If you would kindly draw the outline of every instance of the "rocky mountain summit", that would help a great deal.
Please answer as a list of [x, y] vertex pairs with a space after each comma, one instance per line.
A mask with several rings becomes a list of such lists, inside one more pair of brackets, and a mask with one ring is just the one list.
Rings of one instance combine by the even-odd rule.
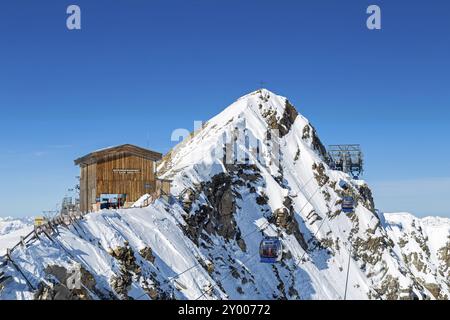
[[[158, 200], [148, 207], [92, 213], [67, 228], [59, 228], [51, 234], [15, 251], [11, 257], [15, 264], [7, 263], [4, 272], [13, 278], [0, 289], [0, 299], [228, 299], [448, 299], [450, 295], [449, 280], [449, 234], [448, 221], [422, 220], [407, 216], [383, 215], [375, 210], [374, 200], [367, 183], [330, 168], [326, 150], [313, 126], [289, 100], [262, 88], [242, 97], [206, 123], [163, 157], [158, 169], [160, 177], [172, 180], [172, 195]], [[276, 264], [260, 263], [259, 258], [259, 245], [264, 236], [277, 236], [282, 242], [282, 260]], [[347, 214], [340, 210], [344, 193], [340, 181], [345, 182], [355, 201], [355, 211]], [[81, 286], [74, 289], [66, 284], [74, 272], [80, 275]], [[434, 235], [434, 223], [442, 225], [438, 241]]]

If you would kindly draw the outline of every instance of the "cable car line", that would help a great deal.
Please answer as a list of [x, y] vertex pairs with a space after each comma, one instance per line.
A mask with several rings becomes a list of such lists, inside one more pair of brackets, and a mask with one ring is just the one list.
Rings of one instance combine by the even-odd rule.
[[[168, 279], [163, 282], [168, 283], [174, 280], [191, 270], [192, 270], [201, 265], [201, 262], [197, 262], [197, 263], [183, 271]], [[256, 229], [251, 232], [241, 237], [244, 239], [253, 234], [256, 232], [265, 230], [265, 229], [270, 223], [271, 222], [267, 221], [262, 225], [261, 226], [254, 228]], [[259, 254], [258, 250], [254, 255], [252, 255], [249, 259], [244, 261], [243, 263], [245, 263], [252, 259], [254, 257]], [[139, 299], [149, 294], [146, 293], [144, 294], [135, 299]], [[196, 300], [200, 299], [198, 298], [199, 299], [194, 299]], [[231, 272], [228, 273], [231, 274]]]
[[346, 278], [345, 287], [344, 296], [344, 300], [346, 300], [347, 294], [348, 281], [349, 277], [350, 266], [351, 256], [351, 252], [352, 248], [350, 244], [349, 256], [348, 259], [347, 267]]
[[[319, 186], [315, 191], [307, 200], [307, 201], [300, 211], [301, 212], [307, 206], [315, 195], [316, 195], [317, 191], [321, 189], [323, 187]], [[256, 252], [256, 253], [249, 257], [244, 263], [244, 264], [251, 260], [254, 257], [260, 253], [258, 252]], [[229, 270], [224, 278], [223, 276], [219, 281], [220, 282], [221, 282], [231, 274], [232, 270]], [[202, 290], [203, 292], [204, 293], [194, 300], [198, 300], [204, 296], [207, 292], [204, 290]], [[301, 259], [299, 260], [301, 261], [306, 253], [308, 252], [305, 250]], [[325, 218], [316, 233], [317, 234], [326, 218]], [[256, 230], [246, 235], [247, 236], [259, 230]], [[217, 284], [215, 285], [214, 284], [212, 288], [213, 288], [217, 286]], [[266, 223], [269, 224], [270, 224], [268, 220]]]
[[[248, 262], [258, 255], [260, 255], [259, 254], [258, 250], [256, 253], [252, 255], [247, 259], [242, 263], [244, 264]], [[220, 283], [231, 275], [232, 271], [228, 271], [224, 277], [220, 278], [218, 282], [220, 282]], [[207, 291], [203, 290], [202, 289], [203, 293], [200, 296], [193, 300], [198, 300], [207, 294]], [[216, 284], [212, 286], [210, 290], [218, 286], [217, 281], [216, 282], [215, 280]]]

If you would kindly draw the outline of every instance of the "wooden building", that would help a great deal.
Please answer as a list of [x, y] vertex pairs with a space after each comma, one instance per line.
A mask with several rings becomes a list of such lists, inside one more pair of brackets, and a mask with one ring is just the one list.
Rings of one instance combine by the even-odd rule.
[[157, 188], [161, 188], [161, 181], [157, 183], [156, 170], [156, 162], [162, 158], [162, 154], [132, 145], [127, 144], [96, 151], [94, 152], [75, 160], [75, 165], [80, 166], [80, 209], [82, 212], [95, 211], [99, 209], [101, 201], [106, 197], [113, 195], [119, 195], [124, 198], [126, 202], [122, 205], [127, 206], [133, 203], [145, 194], [152, 194], [156, 192]]

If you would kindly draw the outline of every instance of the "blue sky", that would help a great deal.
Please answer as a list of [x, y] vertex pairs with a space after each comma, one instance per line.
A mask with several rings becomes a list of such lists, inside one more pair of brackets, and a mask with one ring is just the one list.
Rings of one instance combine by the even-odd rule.
[[[302, 114], [312, 121], [325, 144], [361, 143], [366, 159], [366, 179], [373, 188], [378, 208], [387, 211], [409, 211], [421, 216], [432, 215], [450, 216], [447, 198], [450, 193], [450, 153], [448, 146], [450, 115], [450, 3], [444, 0], [426, 1], [348, 1], [326, 0], [313, 1], [223, 0], [146, 1], [128, 0], [107, 1], [17, 0], [2, 3], [0, 13], [0, 109], [2, 113], [0, 131], [0, 216], [38, 215], [44, 210], [53, 210], [79, 173], [72, 160], [95, 149], [123, 143], [131, 143], [165, 152], [171, 147], [170, 134], [176, 128], [193, 129], [193, 120], [208, 120], [240, 96], [256, 89], [262, 79], [269, 89], [290, 99]], [[369, 31], [366, 27], [366, 7], [377, 3], [382, 9], [382, 31]], [[66, 27], [66, 7], [71, 4], [80, 5], [82, 13], [82, 31], [69, 31]]]

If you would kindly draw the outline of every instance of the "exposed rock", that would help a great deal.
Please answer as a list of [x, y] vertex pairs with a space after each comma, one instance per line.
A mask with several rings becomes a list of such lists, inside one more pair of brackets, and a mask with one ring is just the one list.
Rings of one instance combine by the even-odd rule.
[[439, 249], [438, 253], [441, 261], [442, 261], [446, 271], [448, 271], [450, 268], [450, 242], [447, 242], [446, 246]]
[[286, 234], [293, 234], [303, 249], [307, 251], [308, 247], [307, 244], [299, 228], [298, 222], [295, 217], [295, 212], [292, 201], [292, 197], [285, 197], [283, 204], [285, 206], [274, 211], [274, 215], [276, 219], [276, 225], [286, 230]]
[[332, 238], [322, 238], [324, 239], [320, 239], [319, 246], [320, 248], [324, 248], [329, 250], [329, 252], [333, 255], [335, 255], [336, 250], [338, 250], [339, 249], [335, 248], [335, 243]]
[[423, 284], [426, 289], [431, 292], [431, 293], [436, 299], [440, 299], [441, 297], [441, 290], [440, 286], [434, 283], [425, 283]]
[[314, 171], [314, 176], [317, 182], [321, 187], [325, 185], [330, 180], [329, 176], [325, 173], [325, 167], [322, 162], [318, 164], [316, 163], [315, 162], [312, 166], [312, 168], [315, 172]]
[[421, 253], [413, 252], [408, 255], [405, 255], [404, 258], [407, 263], [410, 263], [414, 265], [416, 269], [420, 272], [426, 272], [426, 265], [423, 261], [423, 258]]
[[302, 138], [303, 140], [307, 140], [307, 139], [311, 138], [311, 127], [309, 125], [305, 125], [304, 129], [303, 127]]
[[191, 189], [187, 189], [181, 194], [183, 208], [188, 214], [191, 210], [192, 206], [192, 204], [195, 200], [195, 191]]
[[[252, 174], [248, 171], [243, 170], [251, 170], [253, 166], [243, 166], [229, 166], [230, 174], [222, 173], [212, 177], [211, 181], [202, 183], [198, 188], [196, 193], [198, 198], [201, 194], [207, 199], [207, 203], [201, 203], [198, 210], [193, 214], [185, 218], [187, 225], [187, 233], [191, 240], [198, 243], [204, 230], [209, 235], [215, 234], [229, 240], [235, 240], [240, 248], [246, 252], [246, 245], [237, 226], [234, 216], [236, 209], [236, 197], [240, 196], [233, 191], [234, 185], [242, 186], [252, 182], [258, 179], [257, 173]], [[238, 172], [242, 173], [239, 176]]]
[[387, 241], [385, 237], [370, 237], [366, 240], [358, 237], [354, 242], [353, 249], [354, 247], [355, 256], [359, 258], [366, 263], [374, 265], [381, 260], [383, 251], [390, 245]]
[[135, 273], [136, 274], [140, 274], [141, 272], [141, 268], [137, 265], [133, 250], [132, 249], [132, 248], [127, 244], [126, 243], [124, 247], [117, 247], [111, 250], [110, 253], [114, 258], [116, 258], [127, 271], [131, 271]]
[[298, 161], [298, 160], [300, 157], [300, 150], [298, 147], [294, 158], [294, 162]]
[[256, 202], [257, 204], [263, 206], [261, 205], [266, 205], [268, 202], [268, 198], [266, 194], [264, 193], [263, 193], [256, 198]]
[[111, 278], [110, 280], [110, 284], [114, 291], [119, 295], [120, 299], [125, 300], [129, 300], [130, 298], [128, 295], [128, 291], [130, 290], [132, 283], [132, 278], [131, 274], [124, 269], [122, 269], [122, 273]]
[[146, 260], [152, 263], [154, 263], [155, 259], [155, 256], [154, 258], [152, 250], [150, 247], [146, 247], [140, 250], [140, 255]]
[[387, 275], [381, 284], [381, 287], [377, 290], [376, 290], [379, 295], [379, 296], [383, 297], [383, 296], [388, 300], [397, 300], [401, 297], [399, 296], [400, 290], [400, 285], [398, 279], [390, 275]]
[[208, 272], [210, 275], [214, 272], [215, 268], [214, 264], [210, 261], [207, 261], [206, 263], [206, 267]]
[[401, 238], [398, 242], [398, 244], [401, 248], [405, 247], [405, 246], [408, 242], [409, 241], [405, 238]]
[[360, 198], [362, 201], [363, 206], [370, 210], [370, 211], [374, 212], [375, 208], [374, 202], [371, 190], [370, 189], [367, 184], [366, 184], [359, 186], [359, 194]]
[[133, 251], [129, 245], [126, 242], [124, 247], [117, 247], [111, 250], [110, 249], [110, 254], [120, 262], [121, 268], [121, 273], [115, 276], [110, 279], [110, 284], [114, 291], [119, 295], [120, 299], [125, 300], [132, 299], [128, 296], [128, 292], [131, 287], [133, 280], [133, 275], [137, 276], [141, 274], [141, 267], [136, 263], [136, 259]]
[[[39, 300], [90, 300], [91, 298], [89, 291], [95, 292], [96, 281], [92, 274], [91, 274], [81, 266], [77, 266], [72, 270], [69, 271], [64, 267], [57, 265], [48, 265], [44, 270], [48, 278], [48, 284], [42, 282], [40, 283], [37, 291], [34, 296], [34, 299]], [[80, 276], [79, 280], [74, 278]]]
[[295, 286], [290, 286], [288, 290], [288, 293], [289, 295], [292, 299], [296, 299], [300, 298], [299, 292], [293, 287]]
[[298, 115], [298, 113], [294, 106], [287, 100], [286, 99], [285, 107], [283, 115], [278, 124], [278, 128], [280, 133], [280, 137], [284, 137], [290, 130]]
[[329, 160], [328, 157], [327, 151], [325, 147], [318, 136], [317, 133], [316, 128], [315, 130], [314, 126], [310, 125], [312, 129], [312, 140], [311, 142], [312, 146], [322, 159], [323, 160], [327, 162]]

